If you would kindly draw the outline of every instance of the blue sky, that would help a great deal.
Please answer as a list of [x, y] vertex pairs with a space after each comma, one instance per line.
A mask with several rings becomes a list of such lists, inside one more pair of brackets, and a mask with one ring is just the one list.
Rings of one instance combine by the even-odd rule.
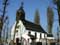
[[[7, 11], [6, 15], [10, 16], [9, 17], [9, 20], [10, 24], [8, 25], [12, 26], [15, 21], [16, 13], [16, 12], [19, 8], [21, 6], [21, 2], [23, 1], [24, 3], [25, 17], [26, 15], [25, 19], [26, 17], [26, 20], [28, 20], [32, 22], [34, 22], [34, 18], [36, 9], [40, 10], [39, 11], [40, 17], [40, 23], [43, 28], [47, 31], [47, 16], [46, 18], [47, 14], [47, 7], [49, 6], [53, 7], [53, 4], [50, 2], [53, 0], [9, 0], [8, 2], [9, 4], [7, 7]], [[57, 10], [53, 9], [54, 13], [54, 20], [53, 29], [53, 33], [54, 33], [58, 32], [55, 30], [57, 30], [58, 22], [56, 19], [58, 19], [57, 12]], [[2, 5], [3, 0], [0, 0], [0, 8], [1, 10], [3, 6]], [[1, 16], [1, 11], [0, 14]]]

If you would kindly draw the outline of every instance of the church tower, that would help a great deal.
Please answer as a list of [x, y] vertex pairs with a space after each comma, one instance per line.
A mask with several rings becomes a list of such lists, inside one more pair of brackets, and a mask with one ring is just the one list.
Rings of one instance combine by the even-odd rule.
[[[16, 22], [14, 31], [13, 42], [15, 39], [16, 34], [19, 38], [21, 37], [17, 34], [20, 34], [22, 27], [23, 26], [22, 21], [25, 20], [25, 13], [23, 7], [23, 3], [22, 1], [21, 6], [17, 11], [16, 16]], [[21, 30], [20, 28], [21, 25]], [[22, 31], [23, 33], [23, 30]], [[17, 39], [17, 38], [16, 37], [16, 39]]]
[[16, 21], [21, 20], [25, 20], [25, 12], [23, 8], [23, 3], [22, 1], [21, 6], [17, 11], [16, 16]]

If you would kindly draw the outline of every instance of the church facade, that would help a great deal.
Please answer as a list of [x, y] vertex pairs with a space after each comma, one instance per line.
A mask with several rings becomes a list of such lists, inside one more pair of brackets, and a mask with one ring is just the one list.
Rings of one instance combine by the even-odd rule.
[[[33, 45], [32, 43], [33, 41], [35, 45], [36, 42], [40, 42], [41, 45], [46, 45], [47, 41], [47, 34], [49, 38], [49, 34], [46, 32], [45, 31], [41, 26], [42, 25], [38, 25], [31, 22], [25, 19], [25, 12], [23, 8], [23, 4], [22, 2], [21, 6], [17, 11], [16, 16], [16, 20], [12, 28], [11, 33], [11, 40], [14, 40], [15, 44], [16, 42], [16, 41], [18, 38], [20, 43], [21, 41], [25, 43], [21, 43], [25, 45], [26, 44], [27, 45], [31, 43]], [[54, 39], [54, 37], [50, 35], [51, 39]]]

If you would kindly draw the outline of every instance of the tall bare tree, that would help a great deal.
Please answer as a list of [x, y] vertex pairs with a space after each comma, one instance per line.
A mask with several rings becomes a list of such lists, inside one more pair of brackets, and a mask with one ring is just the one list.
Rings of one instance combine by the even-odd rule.
[[52, 33], [53, 21], [54, 16], [52, 8], [48, 7], [47, 10], [47, 16], [48, 28], [48, 33], [51, 33], [52, 35]]
[[3, 29], [4, 25], [6, 22], [7, 21], [5, 15], [7, 7], [8, 1], [9, 0], [3, 0], [3, 6], [2, 10], [3, 8], [2, 15], [0, 18], [0, 44], [2, 42], [1, 35], [3, 33], [1, 33]]
[[59, 20], [59, 26], [60, 24], [60, 0], [53, 0], [54, 3], [57, 7], [58, 16]]
[[38, 25], [40, 24], [40, 18], [38, 8], [35, 13], [34, 23]]
[[60, 0], [53, 0], [53, 2], [57, 7], [58, 16], [59, 24], [59, 28], [57, 36], [58, 40], [57, 39], [58, 45], [59, 45], [59, 40], [60, 36], [59, 38], [60, 32]]

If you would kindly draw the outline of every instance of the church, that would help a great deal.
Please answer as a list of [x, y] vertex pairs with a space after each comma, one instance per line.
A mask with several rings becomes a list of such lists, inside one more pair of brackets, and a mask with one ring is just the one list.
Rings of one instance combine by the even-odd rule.
[[[35, 42], [34, 44], [36, 44], [36, 42], [41, 42], [39, 44], [41, 44], [41, 45], [46, 45], [47, 42], [47, 37], [48, 39], [54, 39], [54, 38], [52, 34], [49, 34], [41, 27], [41, 25], [37, 25], [38, 24], [33, 23], [25, 19], [25, 12], [23, 8], [23, 3], [21, 3], [21, 7], [17, 10], [17, 12], [16, 12], [16, 20], [11, 30], [11, 40], [13, 40], [16, 43], [16, 40], [18, 39], [20, 43], [21, 41], [24, 42], [22, 44], [25, 45], [25, 44], [27, 45], [31, 43], [32, 44], [32, 42]], [[37, 45], [38, 45], [38, 44]]]

